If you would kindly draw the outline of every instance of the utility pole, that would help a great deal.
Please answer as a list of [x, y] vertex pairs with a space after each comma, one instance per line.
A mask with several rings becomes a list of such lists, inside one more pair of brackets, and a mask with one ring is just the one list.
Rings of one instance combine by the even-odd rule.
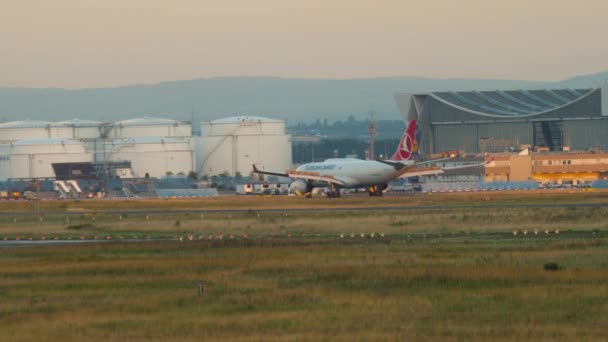
[[375, 138], [377, 134], [376, 124], [374, 118], [375, 112], [371, 111], [369, 112], [370, 116], [370, 120], [368, 126], [368, 133], [370, 137], [369, 146], [369, 159], [371, 160], [375, 160], [375, 155], [374, 151], [375, 143]]
[[40, 181], [38, 178], [36, 181], [36, 208], [38, 221], [38, 225], [40, 225], [41, 221], [40, 202]]

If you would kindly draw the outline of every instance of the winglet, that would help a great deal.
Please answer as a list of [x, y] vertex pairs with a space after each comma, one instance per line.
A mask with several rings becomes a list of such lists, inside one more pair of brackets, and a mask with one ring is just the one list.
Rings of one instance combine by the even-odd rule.
[[258, 172], [258, 170], [255, 164], [252, 164], [253, 168], [253, 172], [256, 173]]

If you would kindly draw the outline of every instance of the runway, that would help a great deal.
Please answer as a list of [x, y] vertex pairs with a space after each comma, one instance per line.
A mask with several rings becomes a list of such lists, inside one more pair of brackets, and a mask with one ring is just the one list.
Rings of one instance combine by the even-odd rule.
[[501, 230], [490, 232], [482, 231], [420, 232], [389, 234], [339, 234], [331, 233], [325, 234], [321, 233], [290, 237], [267, 234], [259, 234], [251, 236], [236, 236], [227, 238], [180, 235], [174, 238], [117, 238], [107, 239], [103, 238], [97, 239], [56, 239], [42, 240], [38, 239], [6, 240], [0, 240], [0, 249], [7, 248], [57, 246], [95, 244], [128, 243], [203, 243], [209, 246], [222, 247], [228, 245], [236, 245], [256, 241], [256, 245], [263, 244], [273, 245], [278, 242], [282, 244], [286, 243], [298, 246], [309, 244], [357, 244], [380, 243], [399, 243], [403, 244], [449, 242], [458, 243], [480, 241], [519, 241], [523, 242], [546, 241], [553, 241], [557, 239], [584, 239], [605, 237], [608, 232], [604, 231], [528, 231], [515, 230], [517, 234], [513, 231]]

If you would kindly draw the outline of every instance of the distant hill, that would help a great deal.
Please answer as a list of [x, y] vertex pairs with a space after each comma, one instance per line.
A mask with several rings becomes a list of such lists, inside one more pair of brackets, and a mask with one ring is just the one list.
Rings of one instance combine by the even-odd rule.
[[576, 76], [559, 82], [555, 83], [556, 88], [594, 88], [601, 87], [607, 85], [608, 79], [608, 72], [595, 73], [597, 74]]
[[52, 121], [76, 118], [109, 121], [142, 116], [164, 117], [190, 121], [193, 112], [201, 121], [236, 115], [258, 115], [287, 119], [290, 123], [302, 121], [309, 122], [317, 119], [340, 120], [352, 115], [359, 119], [367, 118], [369, 111], [375, 111], [377, 119], [399, 119], [400, 115], [393, 99], [393, 94], [397, 92], [419, 92], [443, 90], [466, 90], [523, 89], [554, 87], [596, 87], [604, 83], [608, 76], [607, 72], [591, 75], [579, 76], [556, 83], [535, 82], [511, 80], [447, 79], [436, 79], [405, 77], [337, 80], [307, 79], [289, 79], [265, 77], [227, 77], [168, 82], [152, 85], [137, 85], [120, 87], [75, 90], [53, 89], [0, 88], [0, 121], [9, 121], [27, 118]]

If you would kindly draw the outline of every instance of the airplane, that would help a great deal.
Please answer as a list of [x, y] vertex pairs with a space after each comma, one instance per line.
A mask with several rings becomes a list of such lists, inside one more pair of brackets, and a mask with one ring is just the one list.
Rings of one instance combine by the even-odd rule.
[[259, 170], [254, 163], [253, 172], [259, 174], [286, 177], [296, 179], [290, 186], [290, 192], [310, 197], [314, 187], [329, 187], [328, 197], [340, 197], [340, 188], [366, 188], [370, 196], [382, 196], [390, 181], [400, 178], [439, 174], [444, 171], [438, 167], [420, 167], [421, 163], [416, 163], [411, 158], [417, 152], [416, 125], [416, 120], [411, 120], [408, 125], [393, 156], [387, 160], [365, 160], [354, 158], [338, 158], [328, 159], [322, 162], [305, 163], [294, 170], [289, 170], [283, 173]]

